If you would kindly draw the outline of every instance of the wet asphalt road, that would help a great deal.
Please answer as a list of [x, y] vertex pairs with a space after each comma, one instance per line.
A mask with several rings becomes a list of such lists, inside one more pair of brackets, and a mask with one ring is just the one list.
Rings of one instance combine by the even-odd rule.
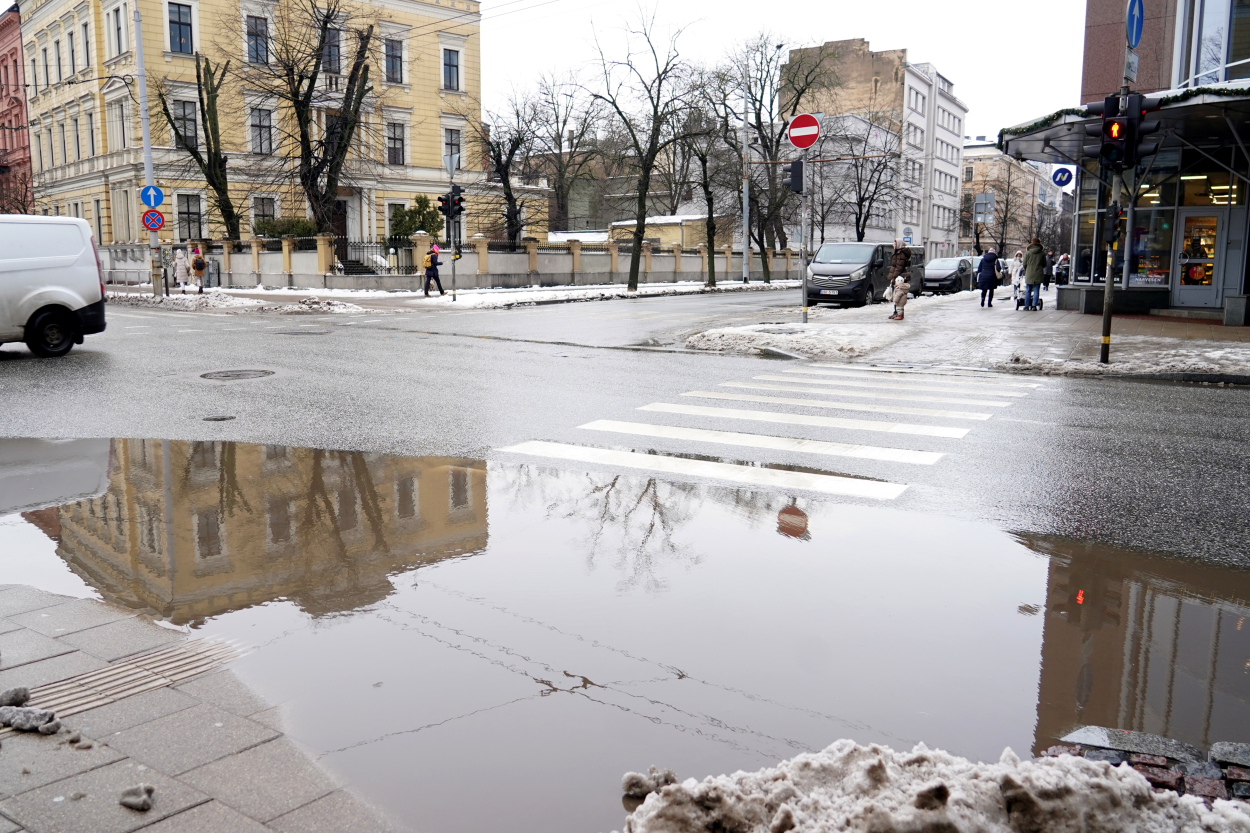
[[[495, 459], [503, 447], [531, 440], [717, 457], [728, 461], [804, 467], [909, 485], [893, 507], [983, 519], [1010, 531], [1067, 536], [1250, 568], [1250, 470], [1246, 456], [1250, 390], [1099, 380], [1035, 379], [1039, 386], [986, 421], [822, 411], [822, 415], [971, 427], [964, 439], [840, 432], [798, 425], [716, 424], [694, 415], [665, 414], [664, 424], [884, 445], [946, 454], [936, 465], [926, 466], [694, 443], [685, 440], [603, 435], [577, 427], [594, 420], [657, 421], [636, 409], [650, 403], [677, 402], [809, 414], [812, 408], [786, 404], [747, 405], [684, 399], [681, 394], [794, 368], [796, 363], [684, 352], [662, 347], [709, 325], [795, 320], [792, 292], [555, 305], [511, 310], [308, 317], [179, 313], [112, 307], [107, 331], [58, 361], [37, 361], [19, 345], [0, 347], [0, 435], [47, 437], [124, 437], [242, 441], [353, 450]], [[266, 369], [275, 375], [255, 380], [213, 383], [199, 374], [226, 369]], [[874, 503], [862, 498], [839, 498], [837, 503]]]

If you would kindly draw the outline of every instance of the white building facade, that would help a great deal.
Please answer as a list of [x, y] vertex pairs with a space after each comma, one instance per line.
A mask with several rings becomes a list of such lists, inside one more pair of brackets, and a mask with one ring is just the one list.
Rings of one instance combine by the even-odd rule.
[[938, 72], [932, 64], [904, 63], [903, 96], [902, 177], [911, 184], [911, 195], [900, 196], [900, 204], [896, 209], [896, 236], [910, 240], [911, 246], [924, 246], [926, 259], [953, 256], [958, 253], [963, 125], [969, 108], [954, 94], [952, 82]]

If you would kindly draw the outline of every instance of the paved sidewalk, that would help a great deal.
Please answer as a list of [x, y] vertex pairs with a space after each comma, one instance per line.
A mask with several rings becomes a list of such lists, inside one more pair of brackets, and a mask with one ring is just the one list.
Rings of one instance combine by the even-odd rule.
[[[312, 760], [307, 752], [283, 735], [280, 709], [271, 707], [226, 669], [215, 669], [176, 683], [129, 696], [120, 690], [112, 703], [62, 718], [63, 731], [53, 736], [4, 730], [0, 737], [0, 833], [121, 833], [141, 829], [159, 833], [327, 833], [391, 831], [401, 829], [364, 804]], [[22, 685], [32, 688], [32, 706], [49, 697], [38, 688], [103, 669], [124, 670], [151, 653], [192, 642], [187, 636], [96, 600], [67, 598], [20, 585], [0, 585], [0, 690]], [[143, 813], [118, 804], [123, 789], [143, 783], [154, 785], [153, 808]], [[97, 690], [107, 695], [107, 681]]]

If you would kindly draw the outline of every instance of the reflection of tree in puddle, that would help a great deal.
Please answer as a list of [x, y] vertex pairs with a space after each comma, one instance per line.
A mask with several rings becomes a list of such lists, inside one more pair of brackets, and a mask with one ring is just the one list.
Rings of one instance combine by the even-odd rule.
[[526, 464], [492, 466], [492, 476], [512, 498], [514, 508], [524, 512], [541, 505], [546, 518], [582, 522], [588, 527], [584, 548], [587, 569], [595, 569], [603, 558], [611, 558], [611, 567], [622, 574], [621, 589], [640, 587], [648, 591], [663, 590], [665, 583], [656, 570], [666, 564], [698, 565], [704, 556], [692, 546], [679, 540], [679, 532], [701, 513], [706, 504], [714, 504], [741, 517], [748, 527], [777, 524], [778, 509], [798, 502], [773, 493], [670, 481], [651, 477], [579, 472]]
[[314, 615], [353, 610], [390, 595], [390, 574], [442, 558], [480, 551], [486, 546], [485, 468], [483, 462], [442, 458], [401, 458], [382, 455], [231, 443], [116, 440], [109, 489], [103, 496], [58, 508], [58, 554], [110, 600], [182, 623], [278, 598], [289, 598]]
[[[1035, 751], [1040, 751], [1076, 725], [1096, 725], [1154, 733], [1201, 746], [1217, 741], [1250, 742], [1250, 572], [1112, 548], [1086, 541], [1037, 536], [1020, 536], [1024, 544], [1049, 558]], [[1032, 614], [1037, 606], [1021, 605], [1021, 613]]]

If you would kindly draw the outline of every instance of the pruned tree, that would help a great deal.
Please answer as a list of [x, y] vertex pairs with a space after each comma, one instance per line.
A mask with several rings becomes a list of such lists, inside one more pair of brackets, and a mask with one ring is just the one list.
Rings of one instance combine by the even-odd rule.
[[[208, 187], [209, 208], [217, 212], [229, 240], [240, 240], [241, 218], [231, 193], [227, 165], [228, 157], [222, 135], [220, 107], [220, 94], [230, 68], [229, 59], [215, 68], [209, 59], [197, 53], [195, 57], [196, 69], [196, 109], [200, 128], [182, 112], [174, 113], [174, 107], [180, 107], [182, 102], [172, 103], [168, 83], [162, 78], [154, 85], [162, 116], [176, 150], [185, 154]], [[202, 132], [203, 146], [198, 141]]]
[[553, 75], [545, 75], [539, 79], [531, 113], [533, 118], [532, 159], [530, 166], [535, 173], [547, 177], [550, 189], [549, 228], [553, 231], [568, 231], [571, 224], [571, 203], [576, 186], [591, 176], [591, 169], [600, 150], [597, 126], [603, 114], [601, 103], [586, 92], [573, 77], [559, 78]]
[[[274, 180], [294, 178], [298, 182], [320, 233], [333, 231], [335, 204], [341, 187], [369, 168], [369, 158], [358, 150], [361, 135], [371, 128], [365, 116], [376, 102], [369, 67], [377, 56], [376, 18], [342, 0], [277, 0], [272, 11], [273, 31], [266, 36], [249, 34], [248, 60], [237, 65], [235, 76], [250, 98], [273, 115], [272, 124], [252, 122], [253, 153], [273, 160], [266, 173]], [[254, 175], [264, 176], [260, 166]]]
[[640, 11], [639, 21], [626, 29], [627, 44], [624, 59], [610, 60], [602, 45], [597, 43], [601, 86], [591, 94], [605, 106], [618, 126], [637, 174], [628, 291], [637, 291], [651, 186], [660, 156], [674, 144], [683, 140], [685, 135], [676, 125], [680, 124], [688, 107], [689, 88], [685, 82], [690, 69], [676, 46], [683, 30], [674, 30], [665, 37], [658, 29], [654, 15]]

